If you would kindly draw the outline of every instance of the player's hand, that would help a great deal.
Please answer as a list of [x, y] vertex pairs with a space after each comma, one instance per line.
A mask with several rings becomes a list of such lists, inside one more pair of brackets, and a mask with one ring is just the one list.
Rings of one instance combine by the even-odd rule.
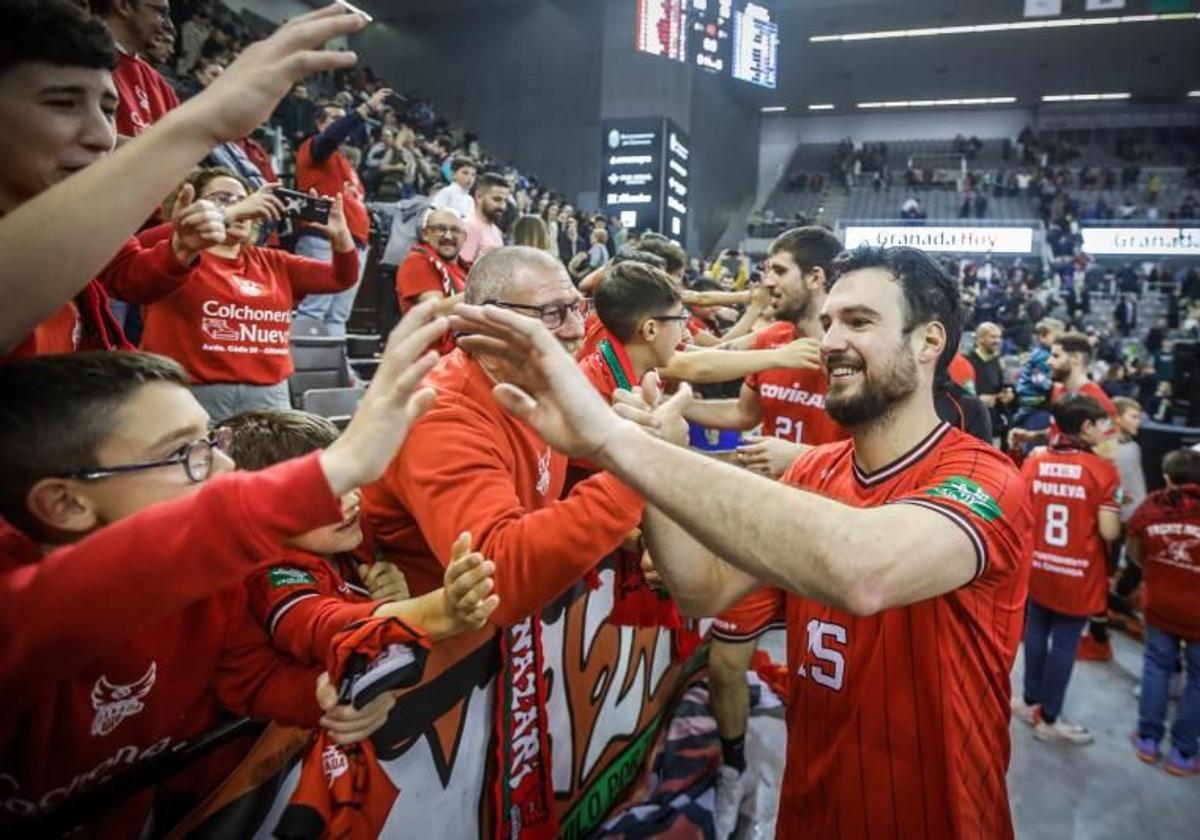
[[392, 332], [384, 349], [381, 363], [356, 412], [343, 434], [320, 455], [321, 464], [333, 493], [340, 495], [377, 479], [394, 456], [412, 426], [435, 402], [435, 392], [430, 388], [422, 388], [419, 383], [438, 361], [438, 352], [425, 350], [446, 331], [447, 319], [435, 317], [436, 303], [429, 301], [416, 305]]
[[463, 532], [453, 546], [450, 561], [446, 569], [443, 588], [448, 613], [453, 616], [461, 629], [477, 629], [482, 628], [499, 604], [499, 596], [493, 593], [495, 564], [478, 553], [470, 551], [471, 533]]
[[387, 600], [398, 601], [405, 600], [411, 597], [405, 574], [394, 564], [386, 561], [377, 561], [372, 564], [360, 564], [358, 568], [360, 578], [367, 587], [373, 600]]
[[365, 19], [338, 5], [330, 6], [293, 18], [264, 40], [252, 44], [206, 89], [178, 109], [181, 117], [194, 118], [195, 124], [207, 134], [211, 145], [236, 140], [249, 134], [267, 119], [279, 102], [296, 82], [311, 75], [353, 66], [357, 59], [353, 52], [321, 49], [328, 41], [358, 32], [366, 25]]
[[738, 463], [753, 471], [771, 478], [779, 478], [793, 462], [811, 447], [772, 437], [763, 437], [747, 434], [744, 438], [745, 443], [737, 448], [736, 455]]
[[801, 338], [775, 349], [778, 360], [777, 367], [793, 369], [820, 369], [820, 341], [813, 338]]
[[171, 219], [173, 227], [171, 246], [176, 260], [182, 265], [191, 265], [203, 250], [226, 242], [227, 232], [224, 215], [214, 203], [206, 200], [196, 200], [194, 186], [186, 183], [180, 190], [175, 201]]
[[263, 220], [280, 221], [286, 213], [283, 203], [274, 193], [274, 189], [278, 187], [278, 182], [266, 184], [240, 201], [225, 209], [225, 216], [226, 224], [239, 221], [258, 221]]
[[384, 692], [361, 709], [356, 709], [350, 704], [338, 705], [338, 693], [327, 673], [322, 673], [318, 678], [316, 686], [316, 699], [324, 712], [319, 725], [326, 730], [335, 744], [346, 745], [361, 742], [370, 736], [384, 724], [396, 701], [396, 693]]
[[770, 290], [764, 286], [759, 285], [752, 288], [750, 292], [750, 306], [760, 310], [764, 310], [769, 306], [771, 298]]
[[323, 233], [329, 238], [333, 250], [344, 253], [355, 250], [355, 243], [346, 221], [343, 196], [340, 194], [331, 198], [327, 196], [319, 196], [314, 189], [309, 194], [331, 201], [331, 205], [327, 224], [315, 223], [310, 223], [313, 228]]
[[531, 426], [555, 449], [573, 457], [588, 458], [595, 455], [617, 434], [622, 421], [603, 400], [579, 369], [573, 359], [539, 319], [529, 318], [498, 307], [460, 304], [449, 322], [454, 330], [469, 333], [458, 338], [458, 345], [469, 351], [486, 355], [504, 378], [523, 381], [525, 390], [506, 383], [496, 385], [493, 391], [495, 398], [505, 409]]
[[658, 375], [655, 371], [650, 371], [640, 384], [629, 391], [620, 389], [614, 393], [613, 400], [614, 411], [623, 418], [636, 423], [658, 437], [681, 446], [688, 445], [688, 425], [683, 413], [693, 400], [690, 385], [682, 383], [674, 396], [667, 401], [664, 397]]

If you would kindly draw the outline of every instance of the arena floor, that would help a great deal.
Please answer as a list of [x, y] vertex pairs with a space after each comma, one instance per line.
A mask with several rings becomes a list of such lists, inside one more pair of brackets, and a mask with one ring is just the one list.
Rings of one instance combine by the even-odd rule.
[[[1017, 837], [1023, 840], [1114, 840], [1128, 838], [1183, 838], [1200, 836], [1200, 778], [1181, 779], [1169, 776], [1160, 766], [1148, 766], [1135, 759], [1127, 737], [1136, 724], [1136, 699], [1132, 693], [1141, 673], [1142, 646], [1121, 634], [1114, 634], [1114, 663], [1081, 662], [1076, 665], [1066, 702], [1066, 717], [1089, 727], [1097, 740], [1084, 748], [1036, 742], [1028, 725], [1013, 722], [1013, 756], [1009, 774], [1009, 786]], [[785, 656], [783, 632], [773, 632], [764, 637], [764, 647], [777, 662]], [[1020, 656], [1013, 677], [1014, 690], [1019, 690], [1023, 664]]]

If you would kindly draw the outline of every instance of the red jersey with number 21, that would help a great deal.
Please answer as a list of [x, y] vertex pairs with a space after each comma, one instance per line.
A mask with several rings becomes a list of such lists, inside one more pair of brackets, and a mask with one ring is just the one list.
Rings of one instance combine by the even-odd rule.
[[[847, 438], [848, 432], [828, 415], [825, 409], [825, 396], [828, 385], [824, 372], [820, 369], [773, 368], [745, 377], [745, 385], [757, 392], [762, 410], [762, 435], [810, 445], [818, 445]], [[753, 350], [773, 349], [804, 337], [793, 323], [778, 322], [758, 332], [752, 346]]]
[[977, 561], [974, 579], [943, 595], [861, 618], [807, 599], [789, 595], [787, 621], [790, 679], [787, 758], [777, 829], [779, 838], [969, 837], [1012, 838], [1013, 832], [1005, 778], [1009, 759], [1010, 673], [1020, 639], [1028, 579], [1029, 504], [1019, 472], [998, 450], [942, 422], [917, 446], [890, 465], [868, 474], [856, 467], [851, 440], [819, 447], [797, 460], [781, 480], [859, 508], [904, 503], [944, 517], [969, 539]]

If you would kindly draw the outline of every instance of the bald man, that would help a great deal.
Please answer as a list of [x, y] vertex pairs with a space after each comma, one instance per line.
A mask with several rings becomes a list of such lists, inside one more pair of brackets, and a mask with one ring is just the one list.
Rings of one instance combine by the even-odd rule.
[[1002, 330], [997, 324], [990, 322], [981, 322], [976, 329], [974, 348], [967, 357], [975, 372], [975, 395], [990, 409], [995, 408], [998, 395], [1003, 386], [1003, 372], [1000, 362], [1002, 335]]

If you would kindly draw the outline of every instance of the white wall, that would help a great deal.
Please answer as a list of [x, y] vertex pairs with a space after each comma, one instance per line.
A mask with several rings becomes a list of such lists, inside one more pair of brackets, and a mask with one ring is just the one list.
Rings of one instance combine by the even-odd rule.
[[797, 143], [835, 143], [849, 136], [857, 143], [905, 140], [951, 139], [958, 134], [983, 138], [1016, 137], [1024, 127], [1034, 123], [1033, 109], [1008, 108], [996, 109], [877, 113], [833, 113], [810, 116], [797, 116], [764, 114], [761, 119], [761, 132], [757, 202], [760, 206], [780, 176]]

